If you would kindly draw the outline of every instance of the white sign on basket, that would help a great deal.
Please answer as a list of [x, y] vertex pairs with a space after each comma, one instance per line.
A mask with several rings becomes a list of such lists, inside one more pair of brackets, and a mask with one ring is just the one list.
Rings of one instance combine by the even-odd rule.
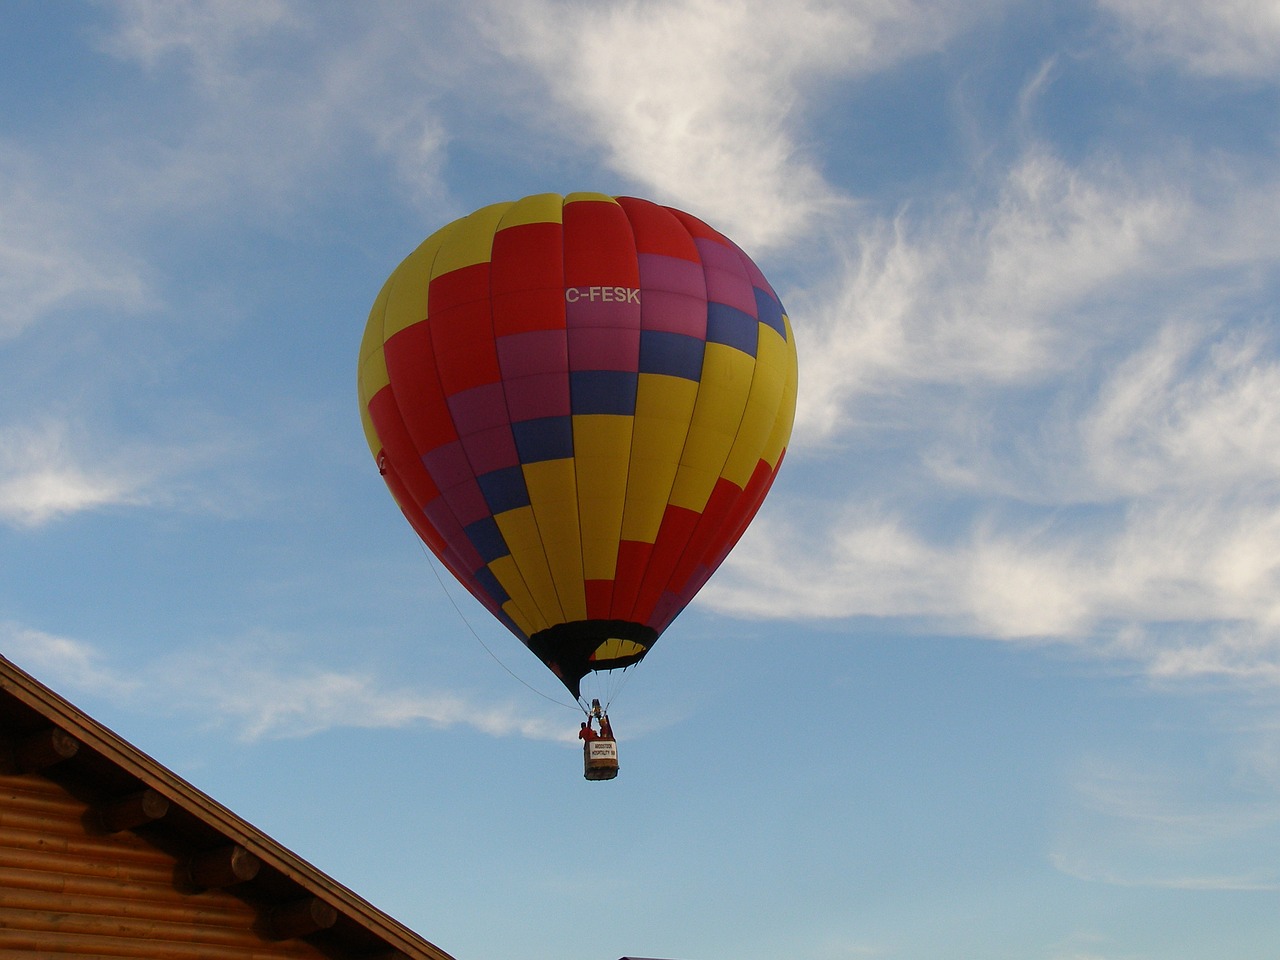
[[608, 740], [595, 740], [593, 741], [588, 741], [588, 758], [593, 760], [602, 759], [617, 760], [617, 746], [616, 741]]

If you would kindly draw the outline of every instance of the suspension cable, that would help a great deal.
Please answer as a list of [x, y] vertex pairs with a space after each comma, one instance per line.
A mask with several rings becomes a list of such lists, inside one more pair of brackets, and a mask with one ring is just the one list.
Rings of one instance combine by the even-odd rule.
[[[508, 674], [528, 689], [544, 699], [571, 710], [574, 706], [542, 692], [514, 673], [490, 648], [483, 640], [470, 622], [441, 577], [433, 555], [420, 542], [419, 546], [439, 584], [459, 617], [470, 633], [491, 658]], [[577, 707], [582, 708], [581, 702]]]

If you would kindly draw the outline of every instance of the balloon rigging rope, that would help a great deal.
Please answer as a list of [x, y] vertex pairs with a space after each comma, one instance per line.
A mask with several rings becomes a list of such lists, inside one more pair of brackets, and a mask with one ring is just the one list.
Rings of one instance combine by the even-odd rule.
[[633, 676], [640, 663], [635, 663], [622, 668], [622, 678], [616, 687], [610, 690], [607, 702], [604, 706], [604, 712], [607, 713], [609, 707], [616, 698], [621, 695], [623, 690]]
[[443, 592], [449, 600], [455, 611], [469, 632], [495, 662], [514, 679], [539, 696], [555, 704], [571, 709], [576, 706], [580, 709], [584, 709], [580, 703], [572, 705], [546, 694], [534, 687], [516, 674], [493, 652], [476, 631], [446, 586], [433, 558], [421, 542], [419, 545]]

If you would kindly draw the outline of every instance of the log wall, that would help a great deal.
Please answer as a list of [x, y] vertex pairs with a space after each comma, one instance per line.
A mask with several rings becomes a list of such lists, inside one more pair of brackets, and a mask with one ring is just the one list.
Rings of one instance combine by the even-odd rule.
[[0, 774], [0, 960], [34, 960], [37, 956], [128, 957], [143, 960], [273, 960], [280, 957], [319, 960], [325, 955], [305, 940], [273, 938], [269, 920], [227, 890], [193, 890], [183, 864], [131, 831], [107, 833], [100, 815], [52, 781], [35, 774]]

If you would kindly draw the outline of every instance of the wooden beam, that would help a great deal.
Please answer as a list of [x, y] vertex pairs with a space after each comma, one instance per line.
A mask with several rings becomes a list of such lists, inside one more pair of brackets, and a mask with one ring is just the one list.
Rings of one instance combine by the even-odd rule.
[[[77, 924], [71, 929], [54, 914], [48, 916], [43, 927], [28, 923], [25, 917], [13, 917], [6, 907], [0, 906], [0, 957], [63, 957], [136, 958], [140, 960], [240, 960], [271, 957], [270, 947], [263, 944], [262, 939], [246, 927], [241, 935], [238, 931], [224, 939], [209, 941], [207, 928], [177, 928], [168, 940], [157, 936], [156, 924], [130, 924], [122, 931], [118, 922], [105, 922], [96, 929], [86, 929]], [[281, 956], [309, 956], [315, 953], [280, 949]]]
[[42, 770], [72, 757], [78, 752], [81, 743], [59, 727], [52, 726], [20, 740], [15, 746], [14, 755], [18, 770], [25, 773]]
[[[257, 914], [251, 905], [228, 894], [212, 891], [203, 896], [185, 896], [167, 885], [115, 884], [70, 877], [66, 884], [59, 885], [60, 875], [22, 870], [0, 870], [0, 908], [28, 911], [51, 911], [62, 914], [70, 925], [94, 916], [142, 922], [155, 922], [203, 926], [207, 930], [217, 928], [242, 930], [249, 936]], [[30, 926], [29, 916], [22, 922]], [[0, 957], [9, 957], [0, 949]], [[260, 941], [257, 932], [252, 935]]]
[[265, 935], [271, 939], [282, 940], [305, 936], [333, 926], [337, 919], [337, 910], [326, 902], [317, 897], [305, 897], [305, 898], [281, 905], [269, 911], [263, 918]]
[[186, 876], [195, 889], [223, 888], [252, 879], [257, 875], [261, 866], [260, 859], [240, 845], [228, 845], [190, 857], [184, 864]]
[[98, 813], [99, 822], [107, 832], [113, 833], [136, 828], [162, 818], [169, 810], [169, 801], [155, 790], [148, 788], [112, 801], [99, 808]]

